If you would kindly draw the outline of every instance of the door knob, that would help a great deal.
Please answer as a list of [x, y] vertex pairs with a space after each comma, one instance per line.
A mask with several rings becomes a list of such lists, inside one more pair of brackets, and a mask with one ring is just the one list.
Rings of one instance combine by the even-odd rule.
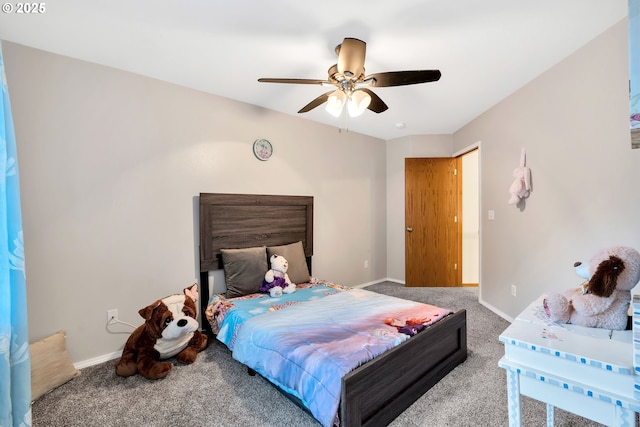
[[410, 232], [414, 231], [413, 230], [413, 228], [411, 227], [407, 227], [407, 231]]

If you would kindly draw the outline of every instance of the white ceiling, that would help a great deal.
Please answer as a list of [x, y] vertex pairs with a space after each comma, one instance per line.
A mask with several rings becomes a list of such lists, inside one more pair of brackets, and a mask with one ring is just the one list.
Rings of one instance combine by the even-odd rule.
[[[224, 2], [213, 0], [53, 0], [44, 2], [45, 12], [37, 14], [0, 13], [0, 38], [25, 45], [144, 75], [383, 139], [420, 134], [451, 134], [626, 16], [628, 0], [372, 0], [366, 1], [240, 0]], [[257, 83], [258, 77], [275, 77], [325, 79], [329, 67], [336, 62], [334, 49], [347, 36], [367, 41], [366, 73], [419, 69], [439, 69], [442, 73], [441, 81], [417, 85], [373, 89], [390, 107], [379, 115], [368, 110], [359, 118], [332, 117], [321, 107], [301, 115], [296, 114], [300, 108], [329, 89], [320, 86], [264, 83]], [[405, 129], [397, 129], [396, 123], [405, 123]]]

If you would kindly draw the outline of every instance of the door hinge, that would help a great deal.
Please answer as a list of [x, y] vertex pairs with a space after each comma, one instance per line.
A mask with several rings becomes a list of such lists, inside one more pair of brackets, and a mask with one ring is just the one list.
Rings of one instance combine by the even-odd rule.
[[456, 177], [458, 172], [457, 169], [457, 168], [454, 168], [453, 173]]
[[458, 216], [456, 216], [458, 215], [454, 216], [454, 223], [457, 223], [458, 221]]
[[458, 265], [456, 262], [454, 265], [454, 270], [457, 270], [458, 269]]

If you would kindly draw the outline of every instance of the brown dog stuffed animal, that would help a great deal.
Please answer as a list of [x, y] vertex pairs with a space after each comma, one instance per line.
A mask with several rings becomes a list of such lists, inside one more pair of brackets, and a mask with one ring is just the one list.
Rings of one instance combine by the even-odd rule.
[[196, 314], [196, 302], [198, 298], [198, 283], [184, 289], [184, 293], [169, 296], [139, 310], [139, 314], [145, 319], [145, 323], [140, 326], [131, 334], [124, 347], [122, 355], [115, 366], [116, 374], [125, 377], [134, 375], [138, 373], [148, 379], [157, 379], [165, 377], [172, 368], [172, 363], [159, 361], [175, 356], [179, 363], [190, 364], [196, 360], [197, 354], [207, 346], [207, 336], [202, 334], [198, 329], [199, 325], [195, 318]]
[[597, 253], [587, 262], [578, 262], [574, 264], [575, 273], [589, 282], [578, 288], [570, 288], [560, 292], [549, 292], [543, 302], [543, 307], [552, 321], [561, 324], [568, 323], [588, 327], [615, 330], [624, 330], [627, 326], [629, 305], [632, 298], [631, 291], [640, 280], [640, 253], [633, 248], [621, 246], [613, 246], [602, 250]]

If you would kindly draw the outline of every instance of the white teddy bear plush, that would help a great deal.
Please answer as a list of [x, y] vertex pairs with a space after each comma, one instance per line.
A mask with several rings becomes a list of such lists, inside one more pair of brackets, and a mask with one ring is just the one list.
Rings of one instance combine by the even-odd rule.
[[296, 289], [296, 285], [292, 283], [287, 273], [288, 267], [288, 261], [282, 256], [275, 254], [270, 257], [271, 269], [266, 272], [263, 283], [260, 288], [260, 292], [268, 292], [271, 297], [278, 297], [285, 293], [293, 293]]
[[520, 166], [514, 170], [513, 175], [515, 179], [510, 188], [509, 191], [511, 195], [508, 204], [516, 204], [520, 202], [520, 200], [528, 197], [530, 193], [531, 187], [531, 173], [530, 169], [524, 166]]
[[508, 204], [514, 204], [516, 205], [522, 200], [530, 196], [531, 188], [531, 170], [526, 165], [526, 153], [523, 147], [521, 153], [520, 166], [513, 171], [513, 177], [515, 178], [509, 189], [510, 197]]

